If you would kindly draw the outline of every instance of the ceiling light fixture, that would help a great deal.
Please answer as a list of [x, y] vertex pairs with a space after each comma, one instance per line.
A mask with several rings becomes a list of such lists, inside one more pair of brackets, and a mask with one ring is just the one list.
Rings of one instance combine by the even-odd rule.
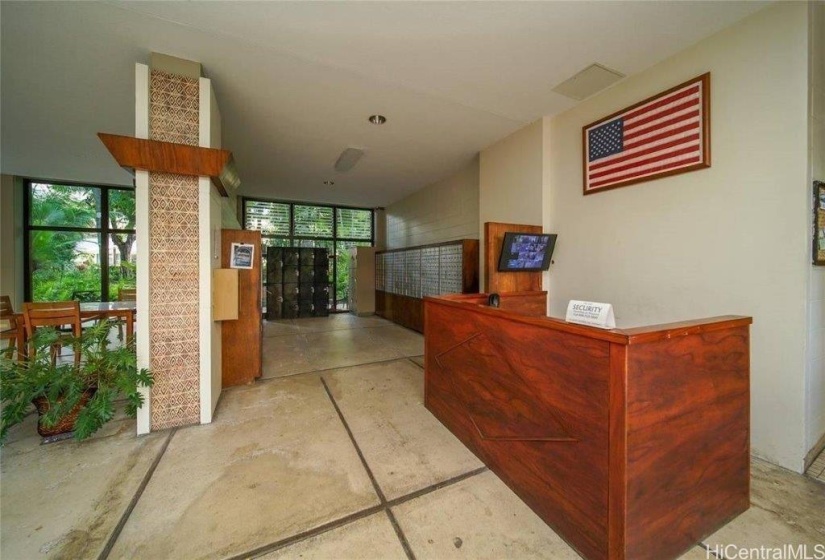
[[369, 122], [375, 125], [380, 125], [384, 124], [387, 120], [385, 116], [378, 114], [374, 114], [376, 115], [371, 115], [368, 119]]

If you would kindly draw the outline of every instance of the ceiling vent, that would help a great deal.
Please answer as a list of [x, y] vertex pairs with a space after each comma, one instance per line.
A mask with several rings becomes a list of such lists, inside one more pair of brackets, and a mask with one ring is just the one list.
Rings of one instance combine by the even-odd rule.
[[335, 170], [341, 172], [345, 172], [351, 170], [361, 158], [364, 154], [363, 150], [356, 148], [349, 147], [342, 152], [338, 158], [334, 166]]
[[610, 69], [600, 64], [594, 63], [567, 80], [556, 86], [552, 91], [573, 99], [580, 101], [602, 90], [624, 78], [624, 74]]

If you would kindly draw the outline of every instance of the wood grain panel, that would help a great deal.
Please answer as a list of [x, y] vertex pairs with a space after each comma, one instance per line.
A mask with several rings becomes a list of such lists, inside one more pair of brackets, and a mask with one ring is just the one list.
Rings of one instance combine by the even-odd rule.
[[[560, 532], [571, 545], [587, 557], [605, 557], [607, 546], [607, 417], [609, 349], [607, 343], [549, 330], [534, 329], [526, 325], [477, 312], [485, 308], [466, 305], [467, 314], [457, 321], [454, 308], [431, 304], [436, 301], [428, 299], [426, 304], [425, 383], [426, 406], [517, 493], [537, 513]], [[497, 381], [484, 387], [490, 409], [487, 414], [480, 414], [477, 398], [483, 392], [466, 384], [479, 382], [468, 378], [471, 370], [487, 374]], [[465, 353], [448, 360], [454, 349], [469, 339], [482, 336], [489, 341], [471, 361]], [[564, 434], [539, 433], [542, 423], [546, 432], [560, 426]], [[482, 430], [489, 429], [493, 437], [479, 430], [478, 416], [485, 416]], [[469, 411], [465, 404], [474, 400]]]
[[257, 231], [223, 229], [221, 233], [221, 264], [225, 269], [230, 267], [231, 243], [247, 243], [255, 246], [252, 269], [238, 269], [239, 293], [239, 319], [232, 321], [222, 321], [222, 386], [227, 387], [251, 383], [262, 374], [262, 327], [261, 294], [261, 234]]
[[506, 483], [515, 493], [586, 559], [674, 559], [749, 506], [749, 318], [730, 316], [637, 329], [607, 331], [546, 318], [532, 317], [486, 306], [486, 293], [425, 298], [425, 406]]
[[132, 170], [136, 169], [192, 176], [209, 176], [222, 196], [228, 196], [228, 191], [235, 191], [240, 185], [240, 180], [232, 153], [227, 150], [202, 147], [102, 133], [97, 133], [101, 140], [120, 166]]
[[628, 347], [628, 375], [632, 380], [627, 392], [628, 425], [627, 486], [628, 498], [627, 525], [627, 549], [629, 558], [659, 558], [676, 557], [733, 517], [749, 508], [749, 328], [743, 326]]
[[[534, 317], [543, 317], [546, 315], [547, 303], [547, 291], [537, 291], [535, 292], [519, 292], [499, 294], [500, 298], [499, 309], [514, 312], [522, 315]], [[489, 293], [478, 293], [476, 294], [452, 294], [446, 297], [453, 301], [472, 303], [479, 305], [488, 305]]]
[[535, 226], [520, 224], [511, 224], [492, 222], [485, 222], [485, 253], [484, 257], [485, 267], [485, 291], [489, 293], [499, 293], [533, 291], [542, 291], [542, 272], [498, 272], [498, 262], [502, 249], [505, 232], [516, 232], [538, 234], [543, 232], [542, 226]]

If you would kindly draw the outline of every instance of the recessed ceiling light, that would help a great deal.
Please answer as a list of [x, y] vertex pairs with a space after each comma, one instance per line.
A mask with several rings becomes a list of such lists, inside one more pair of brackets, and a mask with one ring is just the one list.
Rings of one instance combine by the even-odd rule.
[[328, 180], [327, 180], [323, 182], [324, 185], [333, 186], [335, 184], [334, 181]]
[[387, 120], [385, 116], [377, 114], [373, 115], [371, 115], [368, 119], [369, 122], [376, 125], [380, 125], [384, 124]]

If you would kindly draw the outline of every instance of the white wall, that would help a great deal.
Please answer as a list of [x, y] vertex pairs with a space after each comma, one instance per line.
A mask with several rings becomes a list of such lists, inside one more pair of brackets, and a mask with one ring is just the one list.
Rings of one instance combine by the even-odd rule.
[[[808, 318], [806, 392], [806, 448], [811, 451], [807, 457], [812, 461], [815, 457], [815, 453], [825, 446], [825, 366], [825, 266], [811, 266], [808, 289]], [[810, 79], [810, 93], [809, 97], [810, 107], [809, 153], [811, 174], [809, 184], [814, 180], [825, 181], [825, 2], [811, 2], [810, 10], [811, 55], [809, 59]]]
[[[559, 234], [549, 285], [551, 314], [562, 314], [569, 298], [613, 302], [619, 327], [729, 314], [753, 315], [751, 346], [752, 452], [799, 473], [807, 449], [804, 429], [806, 310], [809, 271], [808, 92], [807, 84], [808, 22], [806, 3], [777, 3], [562, 114], [544, 121], [544, 227]], [[712, 168], [583, 197], [581, 126], [707, 71], [711, 71]]]
[[479, 190], [479, 204], [480, 276], [483, 291], [485, 269], [484, 256], [484, 223], [491, 222], [536, 225], [542, 225], [542, 188], [543, 150], [542, 120], [538, 120], [497, 142], [480, 153]]
[[478, 237], [479, 203], [479, 170], [478, 159], [474, 158], [471, 162], [454, 175], [425, 187], [386, 208], [386, 247], [390, 249], [461, 239]]
[[15, 310], [21, 309], [24, 297], [22, 252], [23, 238], [22, 228], [23, 204], [23, 195], [22, 182], [19, 178], [3, 174], [0, 178], [0, 295], [8, 295]]

